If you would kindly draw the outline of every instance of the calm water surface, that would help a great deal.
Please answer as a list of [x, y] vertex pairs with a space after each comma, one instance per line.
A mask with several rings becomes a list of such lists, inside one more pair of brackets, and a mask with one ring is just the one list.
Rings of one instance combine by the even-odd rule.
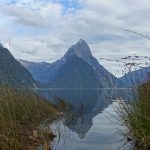
[[49, 127], [57, 136], [52, 144], [54, 150], [122, 150], [120, 149], [128, 150], [132, 148], [130, 143], [124, 145], [125, 141], [124, 137], [121, 135], [122, 131], [126, 130], [116, 118], [117, 115], [115, 114], [114, 109], [117, 105], [115, 101], [118, 97], [122, 97], [128, 99], [132, 98], [129, 90], [117, 90], [111, 89], [83, 90], [74, 90], [70, 89], [64, 90], [38, 90], [39, 95], [40, 95], [53, 102], [56, 98], [60, 98], [73, 106], [73, 117], [64, 118], [60, 120], [55, 121], [52, 125], [49, 125]]

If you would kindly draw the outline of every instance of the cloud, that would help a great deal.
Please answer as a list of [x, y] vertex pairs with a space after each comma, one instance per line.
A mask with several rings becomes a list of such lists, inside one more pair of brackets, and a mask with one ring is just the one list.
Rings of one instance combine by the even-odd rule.
[[[149, 0], [101, 0], [12, 0], [1, 0], [0, 4], [0, 14], [1, 18], [0, 31], [1, 36], [0, 39], [6, 41], [11, 37], [13, 48], [12, 53], [16, 58], [27, 59], [33, 61], [47, 61], [51, 62], [62, 57], [69, 47], [81, 38], [85, 39], [89, 44], [92, 50], [93, 55], [98, 59], [103, 56], [113, 58], [130, 55], [135, 53], [139, 55], [150, 55], [148, 48], [150, 48], [150, 42], [143, 38], [135, 34], [124, 31], [124, 29], [130, 29], [145, 34], [149, 35], [150, 31], [150, 8], [149, 10], [150, 4]], [[110, 68], [107, 62], [98, 61], [114, 73], [116, 69], [116, 66]]]
[[53, 22], [55, 23], [56, 20], [60, 19], [61, 15], [62, 12], [61, 12], [63, 8], [60, 8], [63, 6], [59, 4], [48, 3], [48, 4], [44, 2], [42, 4], [41, 2], [35, 3], [34, 7], [30, 6], [32, 1], [27, 2], [29, 3], [14, 3], [9, 5], [1, 6], [1, 12], [3, 15], [8, 16], [14, 19], [14, 21], [23, 25], [25, 25], [33, 27], [38, 26], [42, 27], [47, 26], [45, 27], [50, 27]]

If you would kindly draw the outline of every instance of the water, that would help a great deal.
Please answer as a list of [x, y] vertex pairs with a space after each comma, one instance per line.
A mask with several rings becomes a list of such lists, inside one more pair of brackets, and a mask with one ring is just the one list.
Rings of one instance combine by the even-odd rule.
[[130, 98], [129, 90], [121, 90], [117, 91], [113, 89], [96, 89], [98, 90], [90, 89], [83, 90], [75, 89], [77, 90], [68, 89], [66, 90], [61, 89], [57, 90], [38, 90], [39, 95], [40, 95], [53, 102], [56, 98], [60, 98], [74, 106], [73, 112], [74, 112], [72, 117], [63, 118], [63, 119], [55, 121], [50, 127], [53, 132], [57, 135], [57, 137], [52, 144], [53, 150], [101, 150], [99, 149], [106, 150], [119, 150], [123, 149], [127, 150], [131, 148], [131, 145], [129, 144], [124, 145], [124, 138], [121, 133], [122, 131], [126, 130], [125, 127], [121, 126], [120, 122], [116, 119], [116, 115], [114, 111], [114, 105], [116, 108], [116, 103], [115, 101], [117, 97], [123, 97]]

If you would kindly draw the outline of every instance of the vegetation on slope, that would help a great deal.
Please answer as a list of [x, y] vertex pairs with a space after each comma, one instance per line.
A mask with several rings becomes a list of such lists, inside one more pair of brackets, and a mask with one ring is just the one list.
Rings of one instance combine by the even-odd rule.
[[5, 150], [9, 149], [13, 150], [32, 149], [37, 149], [37, 146], [45, 144], [46, 139], [51, 140], [54, 138], [54, 135], [48, 131], [42, 130], [39, 127], [40, 123], [42, 123], [46, 118], [50, 119], [50, 121], [56, 118], [58, 114], [58, 109], [53, 105], [46, 101], [46, 100], [42, 99], [36, 95], [26, 91], [13, 89], [14, 88], [4, 87], [0, 87], [0, 149]]

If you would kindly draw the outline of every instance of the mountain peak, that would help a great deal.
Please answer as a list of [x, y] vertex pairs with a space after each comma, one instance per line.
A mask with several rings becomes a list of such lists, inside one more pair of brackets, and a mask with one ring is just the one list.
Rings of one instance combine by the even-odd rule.
[[87, 44], [85, 40], [81, 39], [76, 43], [79, 44]]
[[75, 45], [71, 46], [66, 54], [68, 56], [76, 55], [77, 56], [81, 58], [85, 58], [84, 59], [92, 57], [92, 54], [90, 49], [87, 43], [82, 39], [80, 39]]

